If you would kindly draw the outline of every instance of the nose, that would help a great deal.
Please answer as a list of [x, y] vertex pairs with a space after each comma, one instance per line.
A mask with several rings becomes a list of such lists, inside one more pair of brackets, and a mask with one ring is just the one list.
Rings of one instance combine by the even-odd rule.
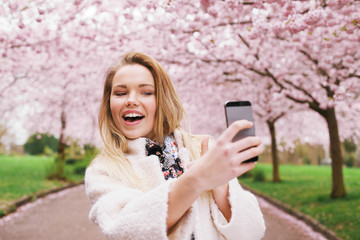
[[137, 98], [137, 94], [133, 92], [131, 93], [129, 93], [126, 103], [126, 106], [137, 106], [139, 103]]

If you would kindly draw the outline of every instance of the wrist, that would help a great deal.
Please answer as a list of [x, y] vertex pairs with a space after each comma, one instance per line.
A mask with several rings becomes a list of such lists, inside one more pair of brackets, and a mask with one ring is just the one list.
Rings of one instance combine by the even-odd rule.
[[191, 185], [189, 186], [194, 189], [192, 190], [196, 192], [200, 194], [204, 191], [209, 189], [207, 189], [206, 179], [202, 177], [201, 176], [195, 168], [192, 168], [190, 169], [184, 173], [182, 177], [188, 178], [186, 179], [187, 183]]
[[229, 190], [229, 184], [227, 183], [220, 185], [216, 187], [213, 189], [212, 190], [212, 191], [214, 195], [217, 194], [222, 194], [222, 195], [226, 194], [226, 196]]

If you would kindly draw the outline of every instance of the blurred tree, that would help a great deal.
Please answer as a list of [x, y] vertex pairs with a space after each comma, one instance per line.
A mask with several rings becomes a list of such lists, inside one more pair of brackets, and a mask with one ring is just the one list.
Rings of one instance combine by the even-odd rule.
[[345, 151], [345, 152], [350, 153], [355, 152], [357, 148], [356, 143], [351, 139], [345, 139], [343, 143]]
[[57, 151], [58, 143], [59, 142], [57, 138], [52, 135], [47, 134], [43, 133], [35, 133], [29, 137], [27, 141], [24, 145], [24, 149], [27, 154], [36, 155], [41, 154], [45, 154], [45, 149], [48, 148], [52, 150], [53, 151]]
[[357, 146], [353, 139], [348, 138], [343, 141], [343, 145], [345, 152], [344, 161], [346, 166], [351, 167], [353, 167], [355, 164], [356, 158], [356, 154]]
[[4, 139], [7, 134], [8, 130], [6, 126], [1, 124], [0, 125], [0, 152], [5, 152], [5, 148]]

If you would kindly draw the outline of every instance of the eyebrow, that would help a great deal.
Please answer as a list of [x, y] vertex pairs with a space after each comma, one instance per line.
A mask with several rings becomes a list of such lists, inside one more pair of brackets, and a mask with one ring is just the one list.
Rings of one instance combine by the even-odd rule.
[[[155, 86], [151, 84], [139, 84], [139, 86], [138, 84], [139, 88], [146, 87], [151, 87], [155, 88]], [[114, 86], [114, 88], [127, 88], [127, 85], [124, 85], [121, 84]]]

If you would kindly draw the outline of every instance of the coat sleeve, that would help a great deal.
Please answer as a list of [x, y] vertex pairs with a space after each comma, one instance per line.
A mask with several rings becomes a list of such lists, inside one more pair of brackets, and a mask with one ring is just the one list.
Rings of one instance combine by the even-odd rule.
[[92, 204], [89, 216], [90, 220], [97, 224], [108, 239], [142, 239], [147, 240], [154, 239], [158, 240], [167, 239], [166, 217], [167, 215], [169, 186], [170, 182], [165, 182], [151, 190], [145, 192], [125, 186], [122, 182], [111, 177], [107, 174], [106, 169], [95, 163], [90, 165], [86, 171], [85, 180], [86, 194]]
[[229, 182], [229, 199], [231, 207], [232, 215], [229, 223], [218, 208], [213, 198], [211, 198], [210, 203], [210, 209], [212, 217], [214, 221], [215, 226], [220, 233], [228, 240], [246, 239], [253, 240], [260, 240], [264, 235], [265, 230], [265, 226], [264, 219], [257, 200], [255, 196], [248, 191], [243, 189], [238, 182], [236, 178]]

